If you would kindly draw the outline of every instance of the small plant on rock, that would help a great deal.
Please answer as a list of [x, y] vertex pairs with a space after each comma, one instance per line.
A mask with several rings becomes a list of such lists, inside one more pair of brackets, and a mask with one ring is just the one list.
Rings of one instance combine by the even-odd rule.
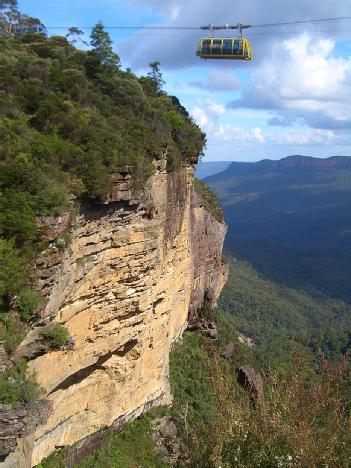
[[28, 290], [30, 289], [26, 289], [21, 291], [19, 298], [18, 308], [20, 313], [21, 318], [25, 321], [28, 321], [41, 304], [42, 302], [42, 298], [40, 294], [34, 291]]
[[43, 391], [37, 382], [34, 375], [29, 374], [27, 371], [27, 363], [23, 360], [19, 360], [15, 366], [9, 369], [4, 372], [0, 373], [0, 404], [12, 405], [12, 406], [17, 407], [21, 404], [33, 401], [39, 398], [43, 395]]
[[61, 324], [57, 323], [53, 323], [41, 331], [41, 335], [47, 340], [51, 348], [60, 348], [58, 347], [63, 346], [68, 343], [69, 337], [69, 333]]
[[0, 315], [0, 340], [4, 342], [5, 350], [9, 353], [13, 353], [24, 337], [26, 333], [26, 325], [21, 321], [17, 315], [4, 313]]

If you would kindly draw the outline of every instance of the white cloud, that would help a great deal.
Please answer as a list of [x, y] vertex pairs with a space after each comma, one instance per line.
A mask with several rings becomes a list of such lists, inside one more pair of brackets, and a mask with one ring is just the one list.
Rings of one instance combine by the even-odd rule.
[[249, 145], [281, 145], [289, 147], [298, 146], [342, 144], [345, 143], [341, 134], [331, 130], [302, 127], [298, 128], [287, 128], [283, 130], [275, 131], [270, 131], [259, 126], [243, 126], [239, 124], [225, 123], [221, 123], [221, 118], [225, 112], [223, 105], [213, 100], [198, 100], [197, 104], [193, 109], [191, 113], [193, 117], [198, 124], [207, 134], [209, 145], [234, 145], [238, 143]]
[[193, 109], [191, 113], [193, 117], [198, 124], [207, 134], [209, 142], [214, 143], [221, 143], [225, 142], [230, 143], [238, 142], [253, 143], [265, 143], [265, 138], [260, 127], [255, 127], [247, 130], [240, 126], [226, 123], [224, 124], [220, 122], [220, 118], [224, 115], [225, 109], [223, 105], [213, 100], [208, 99], [201, 101], [199, 99], [197, 104]]
[[317, 128], [347, 128], [350, 124], [351, 117], [349, 101], [351, 93], [351, 57], [334, 57], [333, 53], [335, 45], [334, 41], [327, 39], [316, 40], [311, 36], [305, 33], [292, 40], [286, 40], [280, 45], [275, 47], [271, 55], [254, 71], [250, 82], [244, 91], [241, 99], [232, 102], [228, 105], [233, 108], [247, 107], [251, 108], [272, 109], [278, 111], [278, 117], [271, 119], [270, 123], [276, 125], [290, 125], [299, 121]]
[[[207, 134], [209, 152], [212, 158], [216, 151], [219, 158], [225, 153], [253, 156], [275, 154], [284, 155], [311, 149], [311, 154], [321, 155], [340, 147], [345, 154], [350, 146], [351, 117], [350, 113], [351, 77], [350, 58], [346, 58], [345, 48], [341, 49], [343, 57], [337, 56], [334, 47], [339, 38], [349, 39], [349, 33], [335, 31], [347, 27], [345, 22], [320, 25], [308, 24], [275, 28], [253, 29], [248, 31], [254, 50], [254, 58], [251, 62], [207, 61], [198, 59], [195, 54], [197, 42], [202, 33], [198, 31], [173, 30], [168, 32], [141, 31], [126, 43], [120, 55], [128, 57], [133, 68], [140, 69], [153, 60], [158, 60], [168, 76], [179, 73], [178, 84], [171, 89], [180, 99], [184, 99], [194, 118]], [[319, 0], [317, 10], [315, 0], [296, 0], [292, 1], [272, 0], [249, 0], [236, 3], [233, 9], [233, 0], [219, 0], [215, 3], [211, 0], [126, 0], [141, 8], [149, 9], [157, 18], [157, 25], [174, 27], [243, 22], [254, 24], [348, 16], [351, 9], [351, 0]], [[241, 93], [241, 99], [233, 102], [233, 109], [227, 111], [220, 102], [226, 94], [219, 91], [234, 92], [233, 99]], [[251, 84], [244, 87], [249, 79]], [[321, 31], [309, 34], [313, 30]]]
[[244, 129], [244, 128], [229, 124], [219, 125], [216, 129], [213, 135], [213, 141], [232, 143], [240, 142], [251, 143], [265, 143], [265, 137], [264, 137], [261, 129], [257, 127], [250, 129]]
[[285, 146], [318, 145], [333, 144], [338, 142], [338, 136], [333, 132], [329, 130], [310, 129], [288, 130], [281, 132], [265, 132], [261, 127], [245, 128], [230, 124], [221, 124], [212, 128], [212, 132], [208, 139], [213, 143], [225, 142], [230, 144], [238, 142], [250, 144], [284, 145]]
[[198, 124], [202, 129], [213, 130], [215, 124], [221, 116], [225, 113], [225, 109], [224, 105], [213, 100], [208, 99], [204, 100], [197, 100], [197, 104], [193, 109], [191, 113]]
[[212, 129], [215, 124], [219, 119], [226, 111], [224, 105], [214, 100], [208, 99], [197, 99], [196, 104], [192, 110], [191, 113], [196, 121], [200, 127], [208, 126]]
[[338, 135], [334, 132], [330, 130], [310, 129], [301, 129], [296, 131], [292, 130], [285, 131], [282, 133], [269, 133], [267, 140], [273, 144], [298, 146], [305, 145], [327, 145], [337, 143], [338, 139]]
[[209, 121], [209, 119], [204, 109], [199, 106], [196, 106], [192, 111], [192, 115], [195, 120], [199, 126], [203, 129], [208, 125]]
[[215, 116], [220, 116], [224, 114], [225, 110], [225, 109], [224, 105], [212, 100], [207, 100], [206, 99], [205, 104], [209, 113]]

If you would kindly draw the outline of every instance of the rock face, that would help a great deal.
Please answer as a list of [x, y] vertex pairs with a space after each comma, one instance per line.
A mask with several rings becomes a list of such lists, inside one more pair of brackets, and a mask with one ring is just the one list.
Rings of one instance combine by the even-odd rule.
[[[26, 437], [30, 439], [37, 426], [46, 422], [52, 410], [51, 402], [46, 400], [40, 400], [19, 409], [15, 409], [10, 406], [0, 404], [0, 461], [6, 459], [8, 455], [16, 450], [19, 437], [23, 440]], [[21, 468], [30, 467], [30, 461], [28, 456], [25, 452], [25, 447], [32, 444], [21, 444], [16, 453], [7, 460], [7, 466], [20, 466]]]
[[238, 383], [245, 389], [253, 405], [256, 406], [257, 403], [262, 402], [264, 397], [263, 386], [263, 381], [262, 376], [251, 367], [241, 367], [236, 369]]
[[228, 277], [228, 267], [222, 264], [222, 247], [225, 235], [227, 230], [227, 226], [218, 222], [214, 217], [203, 208], [203, 203], [199, 194], [192, 190], [191, 195], [191, 209], [190, 213], [191, 235], [191, 253], [194, 270], [194, 279], [189, 310], [189, 322], [196, 321], [196, 316], [197, 312], [201, 307], [205, 297], [214, 307], [221, 291]]
[[46, 298], [46, 304], [37, 323], [38, 327], [31, 331], [18, 351], [22, 355], [36, 347], [40, 326], [53, 320], [65, 326], [75, 343], [67, 349], [56, 350], [37, 355], [29, 361], [29, 367], [52, 402], [53, 410], [46, 423], [39, 426], [35, 432], [30, 464], [35, 465], [59, 447], [70, 445], [110, 426], [118, 428], [151, 407], [172, 402], [168, 378], [169, 352], [171, 344], [181, 336], [188, 323], [188, 314], [195, 316], [206, 295], [214, 304], [226, 280], [227, 270], [220, 260], [226, 228], [205, 211], [201, 200], [193, 188], [194, 167], [184, 167], [174, 173], [167, 173], [163, 160], [157, 163], [155, 174], [148, 182], [139, 200], [132, 200], [128, 170], [116, 178], [116, 184], [108, 204], [83, 206], [70, 222], [70, 243], [65, 247], [52, 242], [51, 247], [37, 260], [36, 273], [38, 287]]
[[168, 466], [179, 466], [180, 459], [184, 452], [184, 447], [178, 443], [176, 439], [177, 435], [177, 428], [174, 422], [169, 418], [159, 418], [154, 421], [152, 427], [151, 437], [155, 445], [155, 452], [163, 461]]

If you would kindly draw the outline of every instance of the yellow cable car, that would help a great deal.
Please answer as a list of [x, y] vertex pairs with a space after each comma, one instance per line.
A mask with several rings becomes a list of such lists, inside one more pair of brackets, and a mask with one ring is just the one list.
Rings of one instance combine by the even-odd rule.
[[252, 60], [252, 49], [251, 45], [247, 39], [231, 38], [201, 38], [197, 50], [197, 54], [200, 58], [209, 59], [221, 59]]
[[[227, 25], [221, 26], [216, 26], [212, 25], [204, 26], [200, 29], [205, 29], [210, 30], [210, 38], [201, 38], [198, 45], [197, 52], [197, 56], [204, 59], [223, 59], [246, 60], [251, 60], [253, 57], [251, 44], [247, 39], [242, 37], [242, 30], [250, 27], [250, 25], [244, 25], [240, 24], [232, 26]], [[213, 30], [217, 30], [220, 29], [239, 29], [239, 34], [237, 38], [232, 38], [228, 37], [222, 38], [213, 37]]]

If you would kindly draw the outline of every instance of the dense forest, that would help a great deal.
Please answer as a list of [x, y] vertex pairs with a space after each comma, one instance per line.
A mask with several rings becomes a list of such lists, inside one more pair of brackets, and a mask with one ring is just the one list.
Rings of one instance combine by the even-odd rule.
[[[119, 56], [112, 50], [112, 41], [100, 22], [92, 30], [89, 51], [78, 50], [74, 45], [81, 37], [82, 31], [71, 27], [66, 37], [56, 36], [47, 37], [39, 20], [29, 18], [18, 11], [17, 1], [1, 2], [0, 35], [0, 307], [0, 340], [4, 341], [6, 350], [12, 353], [21, 340], [36, 310], [41, 305], [41, 298], [31, 287], [29, 277], [31, 261], [47, 245], [41, 239], [43, 228], [39, 228], [38, 218], [61, 214], [74, 199], [76, 206], [84, 200], [103, 201], [111, 190], [114, 175], [123, 165], [131, 168], [134, 189], [139, 191], [153, 171], [152, 159], [166, 156], [168, 171], [174, 170], [184, 163], [195, 163], [204, 149], [205, 137], [176, 98], [169, 96], [162, 90], [163, 80], [158, 62], [151, 63], [149, 75], [138, 78], [131, 70], [122, 71]], [[20, 396], [15, 388], [10, 388], [6, 377], [0, 381], [2, 402], [10, 402], [26, 397], [26, 390]], [[56, 327], [49, 338], [53, 344], [62, 342], [66, 337], [64, 331]], [[61, 236], [59, 248], [64, 248], [68, 240]]]
[[251, 264], [228, 257], [227, 260], [230, 266], [230, 275], [220, 299], [221, 308], [236, 329], [245, 335], [252, 338], [257, 346], [258, 351], [256, 356], [261, 367], [267, 367], [283, 369], [292, 364], [292, 345], [304, 350], [314, 362], [322, 355], [332, 361], [337, 361], [349, 351], [351, 344], [351, 305], [340, 300], [333, 299], [323, 296], [317, 296], [274, 282], [258, 273]]

